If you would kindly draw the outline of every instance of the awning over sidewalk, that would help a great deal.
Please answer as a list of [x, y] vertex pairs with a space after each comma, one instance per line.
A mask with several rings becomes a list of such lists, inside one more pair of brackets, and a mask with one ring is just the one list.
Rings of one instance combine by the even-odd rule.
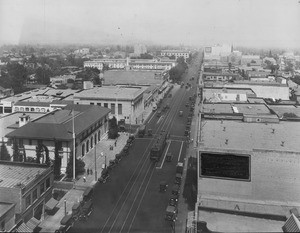
[[16, 230], [16, 232], [24, 232], [29, 233], [27, 232], [32, 232], [32, 228], [31, 230], [25, 223], [22, 223]]
[[40, 221], [33, 217], [25, 224], [32, 230], [32, 233], [34, 229], [39, 225]]
[[53, 198], [51, 198], [45, 205], [46, 209], [49, 210], [53, 210], [56, 206], [58, 203], [58, 201]]

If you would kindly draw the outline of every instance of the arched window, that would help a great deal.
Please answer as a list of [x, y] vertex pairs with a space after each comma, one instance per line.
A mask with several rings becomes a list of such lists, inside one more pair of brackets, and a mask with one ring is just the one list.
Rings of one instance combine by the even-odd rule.
[[26, 106], [25, 111], [29, 111], [29, 108], [27, 107]]
[[19, 107], [15, 107], [15, 111], [19, 111]]
[[96, 146], [97, 142], [97, 134], [95, 134], [94, 137], [94, 143]]
[[22, 107], [21, 106], [20, 111], [24, 111], [24, 107]]
[[98, 133], [98, 141], [100, 141], [101, 135], [101, 130], [99, 130]]
[[92, 135], [91, 140], [90, 147], [93, 148], [93, 137]]

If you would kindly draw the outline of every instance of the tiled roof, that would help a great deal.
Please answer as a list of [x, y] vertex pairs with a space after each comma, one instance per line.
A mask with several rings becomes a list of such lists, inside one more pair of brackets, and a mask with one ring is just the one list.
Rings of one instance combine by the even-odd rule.
[[[51, 140], [55, 139], [64, 140], [72, 140], [72, 109], [74, 109], [74, 117], [75, 133], [78, 134], [85, 130], [92, 125], [109, 113], [110, 109], [98, 106], [84, 105], [68, 105], [62, 110], [58, 110], [47, 115], [33, 122], [31, 122], [20, 128], [8, 134], [7, 137], [25, 138], [38, 139], [47, 139]], [[30, 132], [30, 134], [27, 133]]]

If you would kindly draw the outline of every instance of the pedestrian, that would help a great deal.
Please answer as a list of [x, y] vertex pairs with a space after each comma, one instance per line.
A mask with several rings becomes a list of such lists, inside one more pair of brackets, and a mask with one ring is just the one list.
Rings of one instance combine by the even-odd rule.
[[89, 167], [87, 170], [87, 175], [89, 175]]
[[85, 183], [86, 181], [86, 177], [84, 175], [83, 180]]

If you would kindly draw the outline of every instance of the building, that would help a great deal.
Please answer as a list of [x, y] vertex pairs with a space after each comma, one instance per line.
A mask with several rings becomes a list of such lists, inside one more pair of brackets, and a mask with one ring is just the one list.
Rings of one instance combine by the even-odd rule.
[[[224, 44], [222, 45], [218, 45], [207, 47], [204, 48], [204, 61], [211, 60], [228, 61], [228, 57], [233, 51], [233, 50], [232, 46]], [[239, 55], [238, 53], [237, 55]]]
[[141, 85], [161, 85], [164, 81], [168, 79], [168, 72], [154, 71], [145, 71], [139, 70], [141, 71], [133, 70], [124, 71], [122, 70], [109, 70], [104, 73], [104, 76], [103, 85], [136, 85], [134, 86]]
[[249, 97], [254, 97], [256, 96], [252, 89], [248, 88], [249, 89], [235, 88], [224, 88], [218, 87], [220, 88], [210, 87], [205, 87], [203, 90], [203, 98], [204, 102], [247, 102]]
[[241, 81], [235, 81], [232, 83], [227, 83], [223, 84], [217, 83], [213, 83], [213, 87], [237, 88], [249, 88], [253, 90], [256, 95], [256, 97], [267, 98], [278, 99], [285, 100], [289, 100], [289, 88], [287, 85], [283, 85], [275, 82], [261, 82]]
[[261, 66], [262, 64], [262, 60], [259, 55], [242, 55], [241, 60], [241, 65], [252, 66]]
[[[42, 220], [44, 216], [45, 206], [52, 196], [53, 182], [54, 179], [52, 167], [40, 164], [32, 163], [23, 163], [0, 161], [0, 175], [1, 179], [0, 188], [0, 205], [3, 206], [2, 203], [6, 203], [6, 214], [4, 214], [5, 219], [1, 222], [5, 227], [10, 228], [20, 222], [27, 223], [33, 220], [36, 222]], [[30, 231], [33, 232], [33, 227]], [[12, 217], [13, 213], [16, 215]]]
[[143, 112], [144, 108], [143, 93], [148, 87], [134, 86], [104, 86], [86, 90], [79, 93], [76, 93], [74, 97], [74, 104], [93, 105], [98, 105], [107, 108], [111, 109], [110, 114], [116, 117], [117, 120], [125, 120], [126, 123], [135, 124], [137, 123], [136, 120], [138, 117]]
[[198, 159], [198, 198], [196, 206], [197, 220], [206, 222], [209, 229], [213, 231], [234, 232], [257, 232], [266, 231], [279, 232], [286, 221], [286, 214], [293, 208], [300, 208], [299, 194], [300, 190], [299, 171], [300, 159], [300, 146], [298, 142], [300, 135], [300, 123], [292, 121], [274, 121], [276, 116], [269, 113], [262, 112], [258, 114], [250, 108], [251, 112], [242, 120], [226, 120], [227, 116], [220, 111], [219, 119], [210, 119], [203, 115], [201, 123], [201, 134], [199, 138]]
[[162, 50], [161, 52], [161, 56], [166, 56], [170, 57], [171, 56], [175, 56], [176, 61], [179, 57], [184, 57], [184, 59], [190, 58], [189, 57], [190, 53], [189, 51], [181, 50]]
[[138, 44], [134, 45], [134, 54], [137, 56], [141, 56], [139, 55], [143, 54], [147, 53], [147, 47], [143, 44]]
[[40, 160], [41, 163], [45, 163], [48, 159], [55, 160], [55, 150], [58, 150], [59, 156], [59, 162], [61, 165], [61, 172], [65, 173], [68, 161], [73, 149], [73, 123], [74, 121], [74, 126], [76, 149], [76, 157], [80, 158], [90, 151], [101, 139], [106, 133], [108, 129], [108, 117], [110, 110], [99, 106], [81, 105], [68, 105], [62, 109], [58, 109], [39, 118], [31, 121], [30, 118], [25, 115], [25, 121], [23, 126], [7, 134], [6, 137], [10, 139], [10, 143], [17, 144], [19, 148], [23, 148], [26, 159], [36, 159], [36, 149], [40, 148], [42, 152]]
[[3, 98], [11, 96], [15, 95], [14, 94], [13, 89], [11, 88], [4, 88], [0, 86], [0, 99]]
[[125, 69], [127, 63], [127, 59], [109, 59], [103, 58], [105, 59], [97, 59], [89, 61], [85, 61], [84, 63], [84, 67], [91, 67], [96, 68], [99, 70], [103, 70], [103, 68], [104, 64], [108, 66], [111, 69]]
[[0, 231], [3, 232], [10, 232], [14, 226], [15, 224], [15, 204], [3, 202], [0, 202]]
[[52, 77], [50, 77], [50, 84], [53, 85], [58, 85], [67, 84], [68, 82], [68, 80], [72, 80], [75, 81], [76, 75], [68, 74], [70, 75], [63, 75]]
[[202, 74], [203, 80], [207, 82], [209, 81], [218, 82], [216, 81], [226, 82], [230, 81], [237, 80], [241, 79], [241, 76], [238, 74], [225, 72], [219, 73], [203, 72]]

